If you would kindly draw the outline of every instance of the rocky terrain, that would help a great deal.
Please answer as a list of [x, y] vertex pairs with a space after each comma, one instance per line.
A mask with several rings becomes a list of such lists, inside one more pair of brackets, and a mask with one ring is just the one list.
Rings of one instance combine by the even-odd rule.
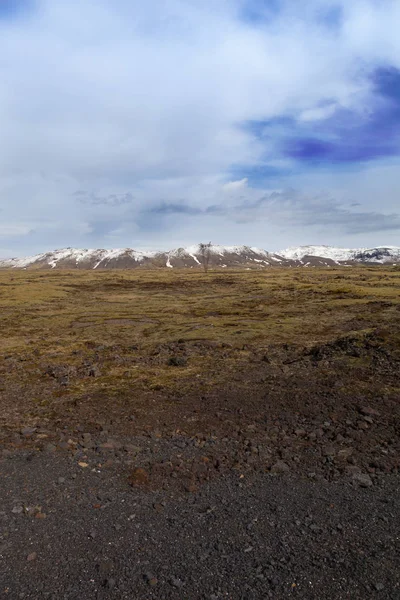
[[157, 252], [145, 252], [129, 248], [108, 250], [102, 249], [81, 249], [67, 248], [24, 258], [16, 258], [0, 260], [0, 268], [34, 269], [122, 269], [141, 268], [148, 269], [171, 268], [203, 268], [205, 263], [211, 268], [242, 268], [263, 269], [269, 267], [291, 267], [352, 266], [361, 264], [372, 265], [386, 264], [393, 265], [400, 264], [400, 247], [387, 247], [347, 249], [324, 246], [304, 246], [288, 249], [273, 253], [259, 248], [246, 246], [223, 246], [210, 244], [203, 248], [198, 244], [189, 247]]
[[232, 473], [205, 483], [199, 490], [180, 495], [142, 485], [130, 486], [108, 458], [100, 453], [86, 468], [60, 452], [19, 452], [1, 462], [0, 495], [1, 499], [0, 580], [2, 597], [16, 599], [152, 599], [190, 600], [290, 598], [319, 599], [375, 598], [397, 600], [399, 596], [399, 481], [388, 476], [367, 489], [344, 481], [307, 480], [288, 474], [281, 475]]
[[3, 344], [0, 354], [0, 593], [6, 598], [61, 599], [101, 598], [242, 599], [399, 599], [400, 448], [399, 439], [400, 407], [400, 282], [397, 270], [373, 269], [301, 270], [273, 270], [268, 278], [259, 272], [203, 273], [160, 271], [100, 272], [4, 271], [0, 277], [1, 332]]

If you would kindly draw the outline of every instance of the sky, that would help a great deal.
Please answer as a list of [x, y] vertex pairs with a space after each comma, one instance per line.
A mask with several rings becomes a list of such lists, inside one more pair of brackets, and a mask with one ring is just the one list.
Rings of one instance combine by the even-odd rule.
[[274, 251], [294, 245], [325, 244], [349, 247], [400, 245], [400, 8], [399, 0], [181, 0], [0, 0], [0, 257], [28, 255], [61, 247], [167, 249], [204, 241], [222, 244], [246, 244]]

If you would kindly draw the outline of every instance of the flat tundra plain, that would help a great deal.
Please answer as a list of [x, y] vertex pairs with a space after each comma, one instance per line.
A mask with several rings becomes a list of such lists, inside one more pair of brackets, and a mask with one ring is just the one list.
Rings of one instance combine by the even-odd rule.
[[9, 598], [174, 598], [178, 599], [261, 598], [400, 598], [399, 559], [400, 270], [397, 266], [243, 271], [158, 270], [102, 271], [0, 271], [0, 477], [0, 593]]

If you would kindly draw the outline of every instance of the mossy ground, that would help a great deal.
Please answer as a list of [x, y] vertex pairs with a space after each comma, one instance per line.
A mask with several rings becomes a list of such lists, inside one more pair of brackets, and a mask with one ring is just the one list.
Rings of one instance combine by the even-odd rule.
[[[260, 396], [260, 389], [270, 389], [279, 375], [286, 390], [294, 389], [288, 377], [295, 377], [300, 390], [307, 385], [307, 373], [291, 375], [292, 366], [312, 347], [327, 344], [344, 336], [358, 336], [362, 347], [369, 332], [379, 330], [383, 339], [374, 342], [390, 349], [396, 359], [400, 345], [400, 271], [392, 267], [319, 269], [270, 269], [263, 271], [211, 271], [207, 274], [197, 270], [107, 271], [0, 271], [1, 399], [3, 427], [12, 427], [37, 419], [89, 419], [98, 414], [121, 410], [147, 416], [158, 410], [156, 423], [168, 422], [168, 410], [184, 411], [185, 399], [234, 389]], [[336, 358], [334, 378], [345, 378], [342, 388], [352, 394], [375, 391], [371, 364], [377, 357], [367, 352], [354, 352]], [[385, 384], [391, 397], [398, 393], [396, 379], [391, 375]], [[182, 359], [179, 366], [170, 365], [170, 359], [176, 355]], [[326, 366], [326, 381], [333, 377], [332, 364]]]

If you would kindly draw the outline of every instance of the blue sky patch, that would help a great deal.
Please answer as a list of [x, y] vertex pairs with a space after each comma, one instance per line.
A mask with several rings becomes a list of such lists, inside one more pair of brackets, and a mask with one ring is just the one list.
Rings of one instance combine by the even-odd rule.
[[400, 70], [394, 67], [381, 67], [374, 72], [372, 79], [375, 85], [377, 92], [383, 96], [391, 98], [396, 102], [398, 107], [400, 107]]
[[282, 6], [282, 0], [247, 0], [244, 4], [240, 15], [243, 20], [256, 25], [271, 22], [279, 13]]
[[0, 0], [0, 20], [4, 20], [13, 19], [28, 11], [32, 9], [33, 5], [33, 0]]
[[278, 145], [283, 155], [301, 162], [319, 164], [358, 163], [380, 159], [384, 157], [400, 156], [400, 70], [393, 68], [378, 68], [371, 76], [374, 90], [374, 94], [368, 112], [359, 112], [341, 109], [328, 119], [309, 123], [297, 122], [295, 126], [292, 121], [288, 129], [288, 135], [282, 137]]
[[339, 5], [333, 5], [323, 9], [319, 12], [318, 17], [318, 21], [329, 28], [340, 29], [343, 21], [343, 8]]

